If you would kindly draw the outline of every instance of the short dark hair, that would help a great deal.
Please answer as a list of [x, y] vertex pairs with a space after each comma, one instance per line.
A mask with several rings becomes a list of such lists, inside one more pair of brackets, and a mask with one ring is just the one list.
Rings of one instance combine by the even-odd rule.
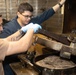
[[21, 3], [18, 8], [18, 12], [22, 13], [21, 14], [25, 11], [28, 11], [33, 12], [33, 8], [30, 4], [26, 2], [27, 3]]

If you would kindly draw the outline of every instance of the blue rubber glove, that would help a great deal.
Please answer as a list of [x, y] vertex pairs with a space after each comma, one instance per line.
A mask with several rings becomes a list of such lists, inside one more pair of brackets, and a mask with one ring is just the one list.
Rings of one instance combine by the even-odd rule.
[[38, 24], [35, 24], [31, 23], [21, 28], [21, 30], [24, 32], [28, 32], [26, 31], [32, 28], [34, 31], [34, 33], [37, 33], [38, 30], [43, 28]]
[[41, 25], [37, 24], [33, 24], [34, 33], [37, 33], [39, 29], [42, 29]]
[[24, 33], [28, 31], [27, 30], [31, 27], [29, 26], [33, 25], [33, 23], [29, 23], [29, 24], [21, 28], [21, 29]]

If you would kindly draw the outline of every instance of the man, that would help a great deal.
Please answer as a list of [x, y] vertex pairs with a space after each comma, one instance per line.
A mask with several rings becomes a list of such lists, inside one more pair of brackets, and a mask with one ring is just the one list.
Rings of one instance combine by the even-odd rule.
[[[51, 17], [52, 15], [54, 15], [56, 11], [65, 3], [66, 0], [62, 0], [58, 3], [56, 5], [42, 13], [41, 15], [35, 17], [32, 17], [33, 14], [33, 7], [29, 4], [28, 3], [22, 3], [19, 5], [18, 12], [17, 12], [17, 17], [16, 17], [4, 26], [4, 29], [3, 32], [0, 34], [0, 38], [4, 38], [14, 33], [22, 27], [32, 22], [32, 23], [37, 23], [37, 24], [40, 24]], [[11, 59], [11, 57], [13, 57], [12, 59], [14, 58], [14, 56], [9, 57], [9, 59], [8, 58], [4, 61], [4, 69], [9, 71], [9, 72], [11, 72], [8, 70], [8, 68], [5, 68], [5, 67], [7, 67], [7, 66], [11, 61], [9, 62], [10, 59]], [[13, 75], [13, 74], [6, 74], [6, 73], [9, 73], [7, 72], [5, 73], [5, 75]], [[17, 58], [15, 57], [15, 58]], [[16, 61], [14, 60], [14, 61]]]
[[[31, 40], [32, 40], [33, 36], [34, 33], [36, 33], [39, 29], [41, 29], [41, 26], [37, 24], [34, 25], [33, 23], [30, 24], [21, 28], [19, 31], [16, 32], [16, 33], [4, 39], [0, 39], [0, 75], [4, 75], [4, 73], [3, 73], [2, 62], [4, 60], [5, 56], [9, 56], [9, 55], [16, 54], [16, 53], [21, 53], [21, 52], [24, 52], [27, 51], [31, 44], [33, 42]], [[24, 34], [25, 32], [26, 34]], [[24, 36], [23, 35], [24, 35]], [[23, 36], [23, 37], [22, 36]], [[21, 37], [22, 37], [22, 38]], [[21, 39], [20, 39], [21, 38]], [[13, 40], [12, 39], [13, 39]], [[11, 60], [12, 60], [12, 59]]]
[[4, 28], [4, 30], [2, 34], [0, 34], [0, 37], [4, 38], [12, 34], [22, 27], [29, 23], [32, 23], [30, 22], [40, 24], [51, 17], [53, 15], [54, 15], [57, 10], [64, 4], [66, 0], [61, 0], [61, 1], [51, 8], [47, 10], [40, 15], [35, 17], [33, 17], [33, 8], [30, 4], [26, 3], [24, 3], [20, 4], [18, 9], [17, 16], [12, 20], [8, 23], [6, 25]]

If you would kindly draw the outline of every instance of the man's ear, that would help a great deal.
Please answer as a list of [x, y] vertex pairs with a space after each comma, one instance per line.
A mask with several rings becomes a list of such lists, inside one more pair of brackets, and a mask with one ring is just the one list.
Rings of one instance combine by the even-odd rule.
[[18, 12], [17, 11], [17, 16], [20, 17], [22, 15]]

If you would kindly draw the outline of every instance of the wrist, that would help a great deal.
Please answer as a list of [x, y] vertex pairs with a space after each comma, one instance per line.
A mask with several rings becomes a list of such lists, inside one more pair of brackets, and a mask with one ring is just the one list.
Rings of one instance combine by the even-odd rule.
[[27, 26], [26, 28], [24, 27], [23, 26], [20, 30], [22, 31], [20, 32], [26, 33], [27, 29]]
[[20, 35], [24, 35], [25, 34], [20, 28], [19, 33], [20, 31]]

